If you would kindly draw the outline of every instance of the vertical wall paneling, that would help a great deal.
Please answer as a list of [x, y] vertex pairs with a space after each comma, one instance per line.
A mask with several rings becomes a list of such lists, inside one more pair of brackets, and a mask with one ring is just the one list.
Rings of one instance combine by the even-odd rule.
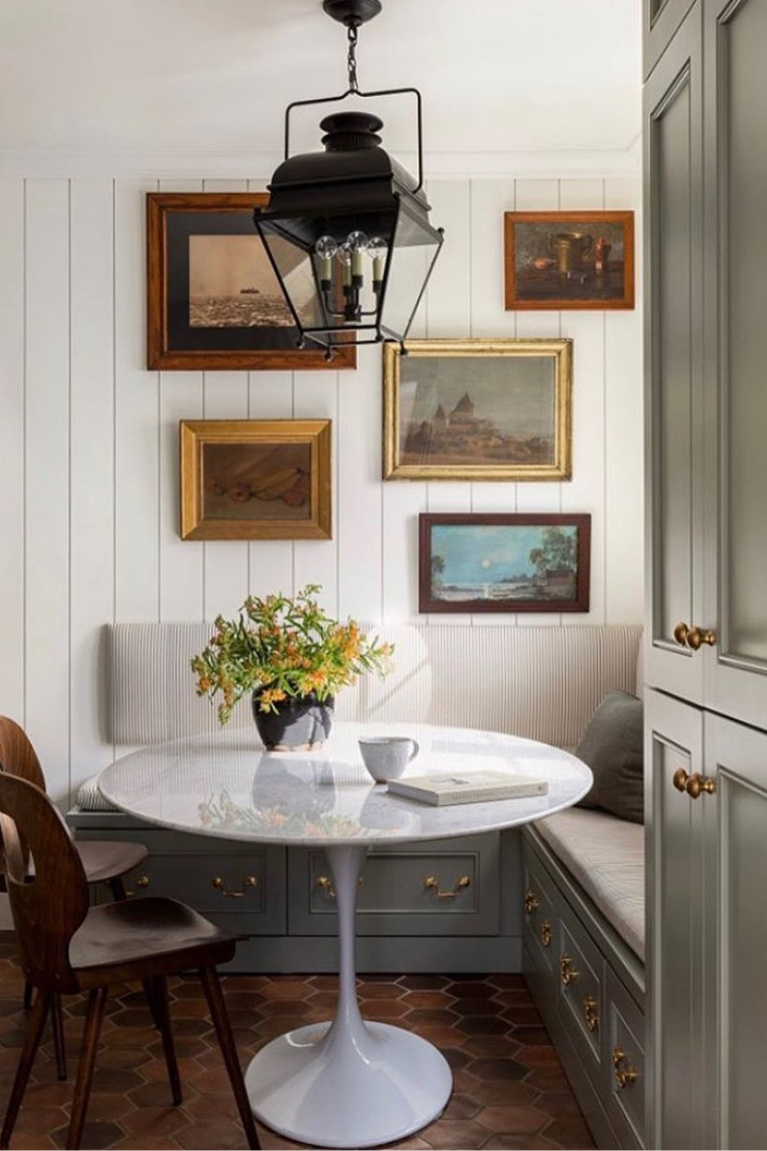
[[70, 262], [69, 236], [70, 192], [68, 180], [37, 180], [27, 182], [26, 279], [26, 520], [25, 525], [27, 572], [26, 601], [26, 727], [43, 763], [53, 796], [66, 794], [69, 782], [70, 642]]
[[338, 455], [339, 376], [346, 373], [326, 370], [321, 372], [302, 371], [294, 373], [294, 418], [326, 418], [332, 421], [331, 476], [332, 490], [332, 540], [298, 540], [294, 542], [294, 577], [296, 589], [311, 583], [320, 585], [322, 589], [319, 599], [325, 609], [332, 614], [339, 612], [338, 476], [339, 478]]
[[[203, 543], [204, 591], [203, 618], [213, 620], [219, 612], [231, 617], [243, 601], [249, 590], [249, 546], [247, 541], [213, 541]], [[204, 373], [203, 388], [203, 413], [205, 419], [248, 419], [248, 375], [242, 372], [217, 371]], [[205, 192], [243, 192], [248, 190], [248, 182], [244, 180], [204, 180]], [[253, 244], [259, 244], [254, 227]]]
[[[201, 541], [181, 540], [180, 533], [179, 436], [178, 426], [181, 419], [203, 419], [203, 373], [199, 371], [160, 372], [159, 395], [159, 552], [160, 618], [164, 620], [191, 620], [204, 618], [204, 545]], [[166, 181], [160, 183], [160, 191], [202, 192], [202, 181]]]
[[115, 190], [115, 456], [115, 603], [116, 618], [122, 621], [146, 621], [160, 618], [159, 529], [159, 474], [160, 398], [158, 373], [146, 371], [146, 305], [145, 192], [158, 190], [157, 181], [118, 181]]
[[71, 708], [71, 743], [79, 774], [91, 774], [105, 765], [103, 719], [106, 713], [108, 685], [104, 671], [103, 624], [114, 617], [114, 185], [110, 179], [72, 181], [71, 188], [71, 438], [70, 548]]
[[[566, 310], [561, 313], [561, 335], [574, 340], [573, 436], [573, 479], [560, 485], [561, 511], [592, 513], [590, 614], [586, 619], [579, 614], [563, 613], [562, 624], [604, 623], [605, 531], [601, 510], [604, 488], [605, 459], [604, 422], [604, 358], [606, 311]], [[605, 184], [601, 179], [561, 180], [560, 191], [561, 210], [602, 210]]]
[[25, 413], [25, 250], [25, 189], [23, 179], [0, 181], [0, 353], [0, 467], [2, 475], [0, 486], [0, 538], [4, 541], [0, 553], [0, 640], [4, 654], [0, 664], [0, 713], [8, 715], [23, 723], [25, 707], [24, 692], [25, 547], [24, 532], [25, 506], [25, 450], [24, 435]]
[[[605, 622], [642, 619], [643, 571], [643, 452], [641, 436], [635, 434], [643, 422], [641, 311], [638, 306], [635, 310], [610, 312], [606, 317], [605, 372], [605, 479], [604, 502], [601, 514], [604, 525], [606, 554], [605, 587]], [[605, 209], [633, 209], [635, 213], [636, 300], [642, 300], [642, 245], [641, 194], [636, 180], [614, 178], [605, 181]]]

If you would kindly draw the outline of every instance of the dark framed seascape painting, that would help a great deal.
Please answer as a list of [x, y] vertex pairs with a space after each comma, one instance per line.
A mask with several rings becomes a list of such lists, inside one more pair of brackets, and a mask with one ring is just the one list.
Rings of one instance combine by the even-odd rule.
[[561, 212], [507, 212], [504, 216], [505, 304], [506, 310], [575, 310], [632, 309], [635, 305], [634, 272], [634, 213], [630, 211], [567, 211]]
[[572, 394], [572, 341], [567, 339], [489, 340], [434, 340], [407, 341], [404, 354], [398, 343], [384, 346], [384, 478], [389, 480], [552, 481], [571, 478]]
[[424, 513], [419, 516], [419, 611], [423, 613], [540, 612], [588, 612], [590, 599], [590, 539], [591, 517], [587, 514]]
[[253, 208], [266, 206], [269, 198], [267, 193], [147, 193], [148, 322], [148, 368], [166, 370], [289, 370], [355, 368], [357, 355], [354, 347], [337, 349], [330, 360], [318, 346], [297, 347], [298, 334], [267, 255], [253, 223]]

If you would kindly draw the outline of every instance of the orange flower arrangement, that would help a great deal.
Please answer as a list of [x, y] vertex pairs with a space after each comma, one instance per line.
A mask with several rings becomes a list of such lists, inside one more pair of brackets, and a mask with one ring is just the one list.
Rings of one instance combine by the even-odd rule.
[[246, 694], [259, 689], [259, 709], [265, 712], [278, 710], [277, 705], [289, 697], [303, 697], [313, 693], [320, 702], [335, 695], [340, 688], [353, 683], [360, 674], [376, 670], [382, 677], [391, 670], [392, 646], [362, 634], [358, 623], [350, 618], [345, 624], [333, 620], [321, 609], [314, 596], [322, 590], [318, 585], [308, 585], [292, 599], [279, 593], [262, 598], [249, 596], [240, 609], [238, 619], [228, 621], [219, 615], [215, 622], [216, 630], [205, 650], [190, 662], [197, 677], [197, 693], [212, 698], [221, 694], [218, 712], [221, 725], [227, 722], [235, 705]]

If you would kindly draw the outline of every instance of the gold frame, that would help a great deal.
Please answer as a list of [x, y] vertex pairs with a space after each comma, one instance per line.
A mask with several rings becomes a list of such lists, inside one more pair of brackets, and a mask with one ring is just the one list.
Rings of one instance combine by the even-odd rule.
[[[181, 538], [195, 540], [249, 540], [332, 539], [331, 508], [331, 420], [280, 420], [236, 420], [180, 421], [179, 436], [181, 490]], [[202, 519], [202, 448], [209, 443], [256, 444], [264, 443], [309, 444], [311, 449], [310, 518], [303, 520], [290, 519], [262, 521], [252, 520]]]
[[505, 356], [519, 358], [547, 355], [555, 360], [555, 463], [546, 465], [406, 464], [400, 462], [399, 439], [401, 360], [402, 351], [399, 344], [391, 343], [384, 344], [384, 405], [383, 476], [385, 480], [528, 481], [558, 481], [572, 479], [572, 339], [517, 339], [485, 340], [481, 339], [449, 340], [408, 340], [405, 346], [408, 357], [460, 357]]

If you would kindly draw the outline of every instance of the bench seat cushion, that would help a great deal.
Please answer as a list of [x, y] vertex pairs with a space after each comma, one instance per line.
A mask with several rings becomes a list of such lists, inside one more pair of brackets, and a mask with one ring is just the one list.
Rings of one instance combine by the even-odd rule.
[[617, 932], [640, 959], [645, 960], [645, 872], [644, 827], [596, 810], [571, 809], [558, 813], [536, 823], [535, 827], [550, 848], [589, 896]]

